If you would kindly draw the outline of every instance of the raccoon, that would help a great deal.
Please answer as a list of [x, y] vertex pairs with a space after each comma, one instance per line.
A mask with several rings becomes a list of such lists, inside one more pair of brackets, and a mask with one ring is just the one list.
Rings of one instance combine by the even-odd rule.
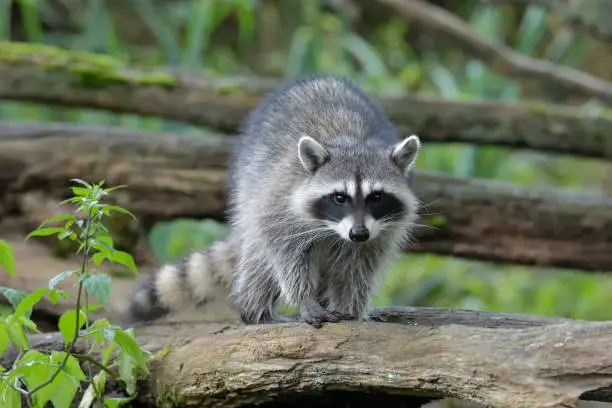
[[201, 252], [191, 254], [183, 264], [165, 266], [136, 292], [131, 307], [133, 315], [142, 319], [167, 313], [194, 302], [202, 304], [217, 296], [226, 296], [246, 324], [291, 321], [280, 313], [281, 301], [297, 308], [299, 319], [317, 328], [326, 322], [367, 318], [372, 296], [394, 257], [408, 241], [415, 226], [419, 202], [412, 191], [409, 182], [421, 144], [419, 137], [414, 134], [399, 141], [395, 128], [379, 106], [348, 79], [332, 75], [318, 74], [289, 80], [264, 98], [245, 120], [235, 144], [228, 171], [228, 218], [230, 233], [226, 239]]

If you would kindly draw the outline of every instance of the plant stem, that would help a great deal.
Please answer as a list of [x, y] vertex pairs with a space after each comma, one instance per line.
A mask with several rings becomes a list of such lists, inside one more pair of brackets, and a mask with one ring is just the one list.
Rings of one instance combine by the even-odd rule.
[[97, 361], [93, 358], [90, 356], [83, 354], [73, 354], [73, 356], [81, 360], [82, 360], [86, 361], [95, 365], [102, 370], [107, 372], [112, 378], [116, 379], [119, 377], [117, 373], [114, 372], [103, 364]]
[[[79, 336], [81, 300], [83, 289], [83, 281], [80, 279], [79, 281], [76, 304], [77, 314], [76, 312], [75, 333], [70, 343], [67, 348], [65, 357], [59, 367], [48, 380], [37, 386], [28, 392], [28, 396], [32, 394], [53, 382], [54, 380], [65, 367]], [[91, 217], [93, 205], [92, 204], [89, 208], [86, 228], [85, 231], [85, 247], [83, 253], [83, 261], [81, 266], [81, 270], [79, 274], [80, 278], [85, 274], [87, 266], [87, 259], [90, 249], [90, 237]]]

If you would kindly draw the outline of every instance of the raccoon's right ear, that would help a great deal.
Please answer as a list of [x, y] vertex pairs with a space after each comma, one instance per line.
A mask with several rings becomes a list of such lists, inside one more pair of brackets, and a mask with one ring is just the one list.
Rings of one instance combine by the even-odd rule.
[[407, 174], [412, 167], [416, 159], [421, 146], [420, 138], [415, 135], [411, 135], [396, 144], [391, 153], [391, 160], [402, 170], [404, 174]]
[[308, 172], [313, 173], [329, 158], [329, 153], [321, 144], [311, 137], [307, 136], [302, 136], [298, 142], [298, 156], [303, 166]]

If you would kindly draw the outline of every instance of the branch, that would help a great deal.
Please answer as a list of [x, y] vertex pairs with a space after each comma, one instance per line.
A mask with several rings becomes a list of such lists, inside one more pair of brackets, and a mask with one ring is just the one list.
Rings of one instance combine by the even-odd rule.
[[549, 10], [562, 16], [565, 24], [571, 26], [576, 30], [580, 31], [606, 43], [612, 41], [612, 24], [610, 24], [609, 16], [612, 12], [611, 3], [607, 0], [500, 0], [486, 0], [486, 2], [493, 4], [503, 4], [514, 3], [535, 5]]
[[[225, 201], [226, 163], [234, 138], [215, 135], [209, 137], [140, 132], [110, 128], [47, 123], [40, 125], [14, 124], [0, 124], [0, 206], [26, 214], [39, 212], [28, 209], [32, 202], [42, 203], [41, 195], [55, 202], [63, 198], [69, 187], [67, 180], [85, 175], [92, 180], [105, 179], [109, 185], [127, 184], [129, 188], [115, 192], [114, 198], [146, 222], [182, 217], [208, 217], [220, 219], [224, 217]], [[592, 192], [546, 188], [534, 189], [501, 182], [457, 178], [421, 171], [415, 178], [415, 191], [424, 204], [422, 222], [430, 225], [418, 231], [416, 243], [408, 249], [414, 252], [429, 252], [478, 259], [596, 270], [612, 268], [612, 198]], [[42, 219], [31, 219], [36, 225]]]
[[399, 14], [405, 18], [416, 21], [437, 33], [441, 37], [445, 38], [468, 54], [483, 61], [492, 69], [500, 74], [513, 78], [522, 83], [532, 81], [539, 85], [547, 85], [554, 89], [559, 89], [570, 93], [589, 98], [597, 98], [608, 104], [612, 104], [612, 83], [572, 68], [564, 66], [559, 66], [547, 60], [535, 59], [515, 51], [500, 42], [491, 41], [475, 32], [468, 24], [451, 13], [437, 6], [418, 0], [379, 0], [379, 2], [391, 7]]
[[[36, 102], [57, 105], [103, 109], [115, 112], [149, 115], [211, 127], [223, 132], [235, 132], [249, 111], [258, 104], [263, 95], [280, 84], [277, 79], [251, 78], [216, 78], [208, 79], [153, 69], [136, 69], [106, 56], [64, 51], [56, 48], [31, 44], [0, 43], [0, 99]], [[374, 96], [403, 134], [417, 133], [427, 142], [464, 142], [478, 144], [493, 144], [610, 159], [612, 155], [612, 119], [603, 116], [597, 117], [588, 116], [576, 109], [535, 104], [515, 104], [487, 102], [456, 102], [422, 98], [417, 96], [395, 97]]]
[[[137, 326], [135, 330], [137, 340], [146, 349], [156, 352], [171, 344], [174, 348], [165, 358], [151, 365], [152, 376], [140, 383], [139, 400], [157, 401], [157, 406], [208, 407], [233, 407], [282, 400], [295, 401], [310, 395], [318, 406], [327, 407], [324, 397], [338, 390], [366, 395], [375, 391], [380, 401], [395, 394], [397, 404], [403, 396], [419, 393], [442, 397], [450, 396], [498, 407], [575, 407], [579, 398], [600, 401], [609, 401], [609, 386], [612, 382], [612, 356], [607, 351], [612, 340], [612, 324], [608, 322], [588, 322], [566, 319], [429, 308], [381, 308], [374, 313], [375, 318], [382, 315], [404, 324], [372, 322], [327, 324], [319, 330], [304, 324], [262, 325], [245, 327], [237, 323], [161, 323]], [[48, 350], [59, 349], [64, 345], [61, 335], [55, 333], [31, 337], [32, 348]], [[5, 368], [15, 358], [16, 350], [10, 350], [1, 359]]]

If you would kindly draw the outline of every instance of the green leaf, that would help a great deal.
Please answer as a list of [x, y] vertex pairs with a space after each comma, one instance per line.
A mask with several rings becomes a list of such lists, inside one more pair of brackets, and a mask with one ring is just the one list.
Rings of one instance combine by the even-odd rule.
[[58, 323], [58, 327], [63, 336], [65, 340], [65, 344], [68, 344], [74, 337], [76, 333], [75, 329], [80, 331], [85, 324], [86, 324], [87, 318], [85, 311], [91, 311], [96, 310], [100, 307], [97, 305], [88, 305], [87, 308], [82, 307], [80, 311], [79, 321], [79, 325], [78, 329], [76, 327], [77, 309], [72, 309], [65, 312], [60, 316]]
[[118, 354], [117, 359], [118, 364], [119, 368], [119, 377], [125, 384], [128, 395], [134, 395], [136, 388], [136, 370], [137, 368], [136, 363], [124, 349], [121, 349]]
[[89, 294], [97, 299], [108, 312], [109, 309], [109, 304], [111, 285], [111, 280], [110, 276], [102, 273], [98, 273], [87, 276], [83, 278], [83, 283], [86, 290]]
[[49, 300], [54, 304], [58, 302], [60, 298], [65, 299], [67, 299], [69, 296], [67, 292], [62, 290], [52, 290], [48, 295]]
[[104, 398], [104, 402], [106, 407], [109, 408], [118, 408], [131, 401], [136, 397], [134, 396], [127, 398]]
[[[50, 388], [50, 398], [55, 408], [69, 408], [80, 385], [79, 380], [85, 380], [87, 379], [80, 367], [78, 361], [75, 357], [70, 355], [66, 360], [66, 364], [63, 368], [57, 375], [53, 382], [43, 389]], [[66, 358], [66, 352], [52, 352], [50, 358], [52, 364], [56, 366], [53, 371], [57, 370], [58, 368]]]
[[38, 229], [33, 231], [29, 234], [27, 236], [25, 240], [27, 241], [30, 237], [35, 236], [47, 236], [61, 233], [66, 230], [63, 229], [65, 228], [41, 228], [43, 229]]
[[[13, 372], [14, 375], [21, 375], [28, 388], [30, 390], [40, 385], [48, 380], [56, 368], [50, 366], [50, 357], [36, 350], [28, 350], [16, 364], [17, 365]], [[53, 393], [53, 389], [54, 382], [38, 390], [33, 395], [33, 407], [42, 407], [50, 400]]]
[[[83, 381], [87, 380], [87, 376], [84, 374], [77, 358], [71, 355], [67, 360], [63, 370], [68, 374], [78, 380], [83, 380]], [[65, 357], [65, 352], [53, 352], [52, 355], [53, 359], [60, 363]], [[55, 353], [58, 353], [56, 358]]]
[[77, 178], [72, 178], [74, 179], [69, 180], [79, 184], [83, 185], [89, 189], [91, 189], [93, 188], [91, 184], [81, 179]]
[[143, 350], [138, 344], [133, 335], [130, 331], [126, 330], [125, 331], [120, 328], [114, 328], [114, 340], [134, 361], [138, 366], [146, 372], [149, 372], [145, 361], [144, 354]]
[[85, 188], [77, 187], [71, 187], [72, 193], [78, 196], [85, 197], [90, 193], [90, 190]]
[[125, 188], [128, 186], [126, 185], [117, 185], [119, 186], [110, 187], [103, 190], [107, 193], [109, 193], [115, 190]]
[[0, 390], [0, 406], [8, 408], [21, 408], [21, 394], [17, 391], [10, 387], [7, 382], [2, 382]]
[[2, 323], [1, 325], [0, 323], [0, 356], [2, 356], [8, 346], [10, 340], [8, 331], [8, 327], [6, 323]]
[[73, 377], [62, 372], [60, 372], [55, 378], [51, 384], [45, 388], [51, 388], [50, 399], [53, 404], [54, 408], [70, 408], [72, 402], [80, 385], [79, 381]]
[[134, 274], [138, 274], [138, 272], [134, 261], [132, 256], [129, 254], [123, 251], [116, 250], [113, 255], [113, 257], [112, 261], [118, 263], [119, 263], [129, 268]]
[[70, 342], [71, 342], [75, 335], [76, 331], [81, 329], [86, 323], [86, 319], [85, 315], [83, 311], [79, 311], [79, 326], [77, 330], [76, 325], [77, 311], [76, 309], [72, 309], [63, 313], [60, 317], [58, 322], [58, 326], [59, 330], [63, 336], [65, 341], [66, 346]]
[[4, 295], [11, 304], [13, 309], [17, 309], [18, 306], [22, 300], [26, 297], [26, 293], [22, 291], [11, 288], [4, 287], [0, 287], [0, 294]]
[[73, 214], [62, 214], [57, 216], [56, 216], [46, 220], [42, 222], [39, 226], [39, 228], [40, 228], [50, 223], [61, 221], [69, 220], [73, 220], [77, 217]]
[[26, 335], [22, 324], [12, 315], [9, 318], [6, 323], [9, 337], [12, 343], [20, 350], [24, 350], [29, 348], [29, 341]]
[[[59, 234], [58, 234], [57, 238], [61, 241], [67, 238], [74, 241], [77, 237], [76, 233], [70, 230], [65, 230], [65, 231]], [[67, 228], [70, 226], [66, 225], [65, 228]]]
[[92, 259], [95, 265], [99, 266], [105, 260], [103, 259], [107, 259], [107, 256], [101, 252], [100, 252], [93, 254]]
[[91, 247], [101, 252], [94, 254], [93, 258], [97, 265], [101, 263], [103, 259], [107, 259], [112, 262], [114, 257], [115, 250], [113, 247], [113, 242], [111, 236], [102, 235], [93, 240], [92, 239]]
[[112, 237], [108, 235], [101, 235], [97, 237], [97, 239], [98, 241], [103, 244], [104, 247], [109, 250], [113, 250], [114, 248]]
[[14, 316], [19, 317], [25, 315], [30, 318], [32, 307], [39, 302], [44, 295], [53, 290], [48, 288], [41, 288], [27, 295], [19, 304], [15, 312]]
[[90, 325], [88, 329], [89, 335], [90, 340], [94, 336], [96, 343], [100, 343], [103, 339], [104, 333], [103, 335], [102, 329], [110, 326], [110, 322], [106, 319], [98, 319]]
[[108, 347], [104, 348], [101, 352], [101, 358], [102, 364], [107, 365], [111, 358], [114, 351], [116, 347], [116, 343], [111, 343]]
[[49, 287], [50, 289], [54, 289], [57, 284], [66, 279], [72, 275], [78, 272], [77, 270], [69, 270], [60, 273], [49, 280]]
[[109, 211], [115, 211], [124, 214], [128, 215], [134, 219], [136, 219], [136, 217], [129, 211], [128, 210], [118, 206], [113, 206], [111, 205], [107, 207], [108, 212]]
[[33, 332], [38, 333], [40, 333], [35, 322], [24, 316], [20, 316], [18, 320], [22, 325], [29, 329]]
[[12, 249], [10, 245], [4, 240], [0, 240], [0, 266], [2, 266], [10, 276], [14, 278], [15, 276], [14, 257]]
[[83, 395], [79, 404], [79, 408], [84, 407], [91, 407], [99, 394], [103, 395], [104, 394], [107, 376], [107, 372], [102, 370], [96, 374], [93, 378], [93, 382], [89, 384]]

